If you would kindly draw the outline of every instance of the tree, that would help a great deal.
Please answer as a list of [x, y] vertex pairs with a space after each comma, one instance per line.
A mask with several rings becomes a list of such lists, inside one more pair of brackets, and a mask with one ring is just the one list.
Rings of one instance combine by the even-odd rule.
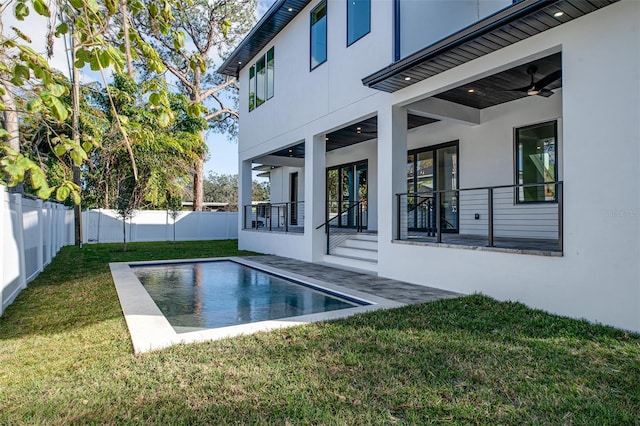
[[[225, 0], [195, 0], [179, 3], [172, 7], [171, 14], [174, 18], [170, 31], [164, 31], [163, 23], [156, 18], [162, 13], [154, 0], [144, 0], [145, 9], [134, 17], [135, 25], [142, 40], [152, 46], [159, 54], [159, 58], [172, 76], [176, 79], [180, 89], [191, 101], [190, 110], [192, 114], [202, 117], [209, 123], [209, 128], [220, 131], [234, 131], [238, 114], [235, 108], [233, 93], [238, 88], [236, 80], [215, 73], [215, 57], [225, 57], [229, 51], [253, 25], [256, 0], [239, 0], [232, 2]], [[203, 153], [195, 165], [193, 173], [193, 207], [195, 211], [202, 210], [204, 198], [204, 169], [205, 153]], [[149, 68], [142, 56], [144, 68]], [[200, 133], [205, 139], [205, 129]]]
[[141, 198], [141, 192], [140, 187], [132, 176], [125, 176], [118, 180], [118, 195], [115, 202], [116, 211], [118, 215], [122, 220], [123, 226], [123, 252], [127, 252], [126, 227], [126, 221], [131, 219], [134, 215], [139, 206]]
[[[238, 175], [234, 175], [218, 174], [210, 172], [204, 182], [204, 193], [205, 201], [209, 202], [228, 203], [228, 210], [237, 211], [238, 191]], [[270, 197], [270, 190], [268, 182], [259, 182], [255, 180], [252, 183], [252, 199], [255, 201], [268, 201]]]
[[[54, 119], [64, 122], [71, 113], [74, 120], [71, 137], [67, 135], [52, 139], [52, 147], [58, 155], [68, 154], [77, 169], [88, 159], [87, 151], [92, 150], [92, 145], [83, 140], [76, 128], [79, 102], [77, 90], [77, 71], [86, 65], [96, 72], [110, 67], [117, 73], [123, 73], [125, 57], [120, 48], [129, 54], [132, 46], [144, 56], [147, 67], [157, 73], [163, 72], [164, 68], [155, 50], [138, 37], [135, 31], [129, 33], [129, 38], [116, 40], [105, 37], [106, 33], [124, 27], [124, 33], [128, 31], [127, 23], [130, 18], [123, 6], [119, 11], [116, 1], [80, 0], [55, 0], [48, 2], [41, 0], [11, 0], [0, 4], [0, 108], [3, 127], [0, 131], [2, 158], [0, 166], [7, 176], [6, 181], [11, 188], [27, 178], [39, 197], [47, 198], [55, 192], [57, 199], [63, 200], [71, 196], [76, 204], [80, 204], [80, 185], [67, 178], [54, 188], [50, 187], [39, 163], [23, 155], [16, 143], [19, 139], [19, 113], [32, 113], [44, 110]], [[15, 18], [22, 22], [32, 11], [46, 19], [51, 29], [48, 39], [48, 46], [52, 46], [54, 37], [64, 37], [71, 33], [72, 49], [71, 69], [74, 77], [71, 103], [65, 103], [62, 98], [69, 95], [69, 90], [55, 81], [54, 74], [45, 59], [30, 47], [31, 40], [23, 31], [12, 27], [10, 32], [5, 30], [1, 18], [12, 7]], [[149, 90], [155, 91], [157, 115], [160, 124], [168, 125], [172, 118], [166, 90], [159, 84], [149, 84]], [[164, 10], [155, 19], [165, 33], [169, 31], [171, 20], [171, 0], [165, 0], [160, 3]], [[23, 111], [19, 110], [20, 89], [27, 88], [35, 83], [39, 85]], [[128, 137], [115, 113], [116, 124], [128, 149], [134, 173], [137, 179], [135, 160], [128, 142]], [[142, 4], [137, 0], [130, 5], [134, 15], [140, 13]], [[121, 10], [125, 15], [124, 24], [120, 26], [114, 24]]]
[[136, 184], [141, 194], [140, 203], [141, 207], [165, 208], [171, 197], [177, 197], [181, 195], [188, 181], [188, 172], [193, 164], [205, 150], [205, 145], [200, 136], [200, 131], [207, 126], [203, 119], [190, 117], [187, 112], [188, 100], [185, 96], [177, 94], [169, 94], [168, 99], [175, 118], [172, 124], [165, 128], [160, 126], [155, 118], [155, 111], [144, 102], [142, 87], [124, 76], [115, 76], [113, 83], [101, 91], [91, 93], [92, 101], [105, 117], [109, 125], [101, 141], [102, 148], [92, 155], [86, 175], [87, 202], [89, 206], [114, 207], [112, 200], [118, 196], [118, 186], [121, 176], [135, 176], [121, 135], [115, 126], [111, 103], [115, 104], [115, 109], [130, 140], [131, 147], [137, 162], [137, 175]]
[[173, 222], [173, 241], [175, 244], [176, 238], [176, 220], [180, 215], [182, 211], [182, 198], [175, 194], [170, 194], [167, 198], [167, 211]]

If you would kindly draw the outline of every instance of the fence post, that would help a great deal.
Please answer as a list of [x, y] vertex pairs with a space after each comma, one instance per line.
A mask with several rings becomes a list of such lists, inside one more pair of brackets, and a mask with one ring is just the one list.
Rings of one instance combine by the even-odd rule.
[[284, 218], [285, 232], [288, 232], [288, 211], [289, 203], [285, 203], [284, 208]]
[[436, 191], [435, 196], [436, 219], [436, 240], [437, 244], [442, 242], [441, 227], [441, 203], [440, 201], [441, 197], [441, 193]]
[[493, 206], [493, 188], [488, 188], [488, 244], [489, 248], [494, 246], [494, 230], [493, 215], [494, 211]]
[[39, 273], [43, 271], [44, 259], [43, 253], [44, 233], [43, 202], [42, 199], [38, 199], [36, 202], [37, 227], [38, 231], [37, 264], [37, 272]]
[[24, 241], [23, 209], [22, 201], [23, 201], [21, 194], [12, 194], [11, 199], [14, 209], [16, 220], [14, 223], [14, 232], [16, 237], [16, 241], [19, 254], [20, 270], [20, 288], [24, 289], [27, 287], [26, 278], [25, 250]]
[[556, 183], [556, 192], [558, 203], [557, 207], [558, 213], [558, 248], [561, 253], [563, 250], [563, 184], [563, 182]]

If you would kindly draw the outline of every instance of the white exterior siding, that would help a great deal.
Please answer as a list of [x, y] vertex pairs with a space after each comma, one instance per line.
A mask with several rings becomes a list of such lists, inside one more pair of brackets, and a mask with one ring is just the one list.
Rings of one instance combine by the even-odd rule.
[[[300, 169], [300, 187], [304, 189], [305, 233], [300, 235], [239, 231], [239, 248], [313, 261], [321, 259], [325, 242], [323, 231], [314, 228], [324, 221], [325, 167], [368, 159], [370, 224], [378, 225], [378, 275], [465, 293], [481, 292], [502, 300], [517, 300], [549, 311], [640, 331], [640, 68], [640, 1], [622, 1], [456, 67], [391, 94], [376, 91], [363, 86], [360, 79], [390, 64], [393, 52], [392, 2], [373, 0], [371, 33], [347, 49], [346, 44], [346, 7], [343, 1], [328, 1], [328, 62], [309, 73], [309, 12], [318, 2], [309, 5], [267, 47], [275, 46], [275, 97], [249, 114], [246, 93], [241, 92], [240, 161], [246, 175], [249, 160], [306, 140], [305, 168]], [[558, 152], [559, 178], [564, 181], [564, 248], [562, 257], [507, 253], [396, 243], [395, 194], [406, 191], [406, 150], [459, 139], [460, 188], [514, 184], [513, 128], [558, 119]], [[406, 111], [420, 101], [439, 93], [557, 52], [562, 52], [563, 88], [550, 98], [532, 97], [481, 110], [476, 125], [447, 120], [406, 131]], [[324, 134], [376, 115], [378, 119], [378, 139], [324, 154]], [[486, 234], [486, 220], [476, 208], [462, 208], [460, 233]], [[542, 219], [543, 232], [554, 235], [557, 223], [550, 219]], [[526, 226], [510, 234], [505, 226], [503, 235], [526, 236]], [[512, 213], [530, 210], [531, 206], [511, 205]], [[241, 87], [246, 87], [247, 67], [240, 75]], [[545, 217], [553, 217], [555, 205], [549, 204]], [[288, 189], [288, 176], [282, 169], [284, 189]], [[496, 233], [504, 218], [496, 217]]]

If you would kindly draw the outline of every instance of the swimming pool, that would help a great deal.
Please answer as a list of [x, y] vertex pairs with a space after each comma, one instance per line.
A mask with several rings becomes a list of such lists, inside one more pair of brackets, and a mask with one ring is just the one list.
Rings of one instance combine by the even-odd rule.
[[[237, 336], [313, 322], [342, 318], [358, 313], [401, 306], [401, 303], [343, 287], [338, 284], [322, 281], [239, 257], [121, 263], [110, 263], [111, 272], [134, 349], [136, 354], [180, 343], [191, 343]], [[216, 277], [215, 284], [210, 283], [206, 276]], [[237, 281], [235, 284], [223, 284]]]
[[349, 308], [369, 304], [356, 299], [349, 301], [312, 287], [229, 260], [215, 261], [134, 266], [132, 270], [177, 333], [279, 319]]

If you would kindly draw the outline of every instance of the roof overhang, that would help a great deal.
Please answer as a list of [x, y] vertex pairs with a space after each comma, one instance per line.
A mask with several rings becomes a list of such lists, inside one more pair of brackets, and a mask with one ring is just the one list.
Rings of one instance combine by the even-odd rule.
[[260, 20], [244, 38], [218, 70], [218, 73], [235, 77], [237, 77], [241, 69], [256, 55], [271, 42], [274, 37], [293, 20], [301, 10], [309, 4], [311, 0], [277, 0], [263, 16]]
[[[439, 41], [362, 79], [363, 84], [375, 89], [391, 93], [404, 88], [479, 57], [520, 41], [614, 3], [620, 0], [522, 0]], [[553, 16], [558, 11], [564, 12], [561, 16]]]

